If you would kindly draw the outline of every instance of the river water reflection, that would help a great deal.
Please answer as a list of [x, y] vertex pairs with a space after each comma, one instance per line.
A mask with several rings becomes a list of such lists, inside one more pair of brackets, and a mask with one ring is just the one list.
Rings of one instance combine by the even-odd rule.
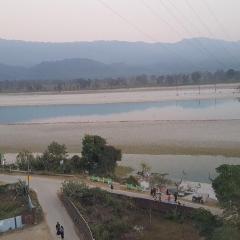
[[36, 123], [75, 122], [108, 121], [128, 121], [161, 120], [205, 120], [240, 119], [240, 101], [237, 99], [222, 99], [220, 100], [210, 99], [204, 100], [192, 100], [170, 101], [153, 102], [133, 103], [92, 104], [72, 105], [56, 105], [34, 106], [18, 106], [0, 107], [0, 124], [27, 123], [27, 122]]
[[183, 170], [186, 173], [185, 180], [200, 182], [204, 182], [209, 183], [209, 173], [211, 177], [215, 177], [216, 173], [215, 168], [223, 164], [240, 164], [240, 158], [235, 158], [219, 156], [202, 156], [180, 155], [151, 155], [125, 154], [120, 164], [121, 165], [128, 166], [133, 168], [136, 173], [140, 168], [141, 161], [147, 163], [151, 168], [151, 172], [164, 173], [168, 173], [170, 178], [174, 178], [178, 179], [181, 178]]

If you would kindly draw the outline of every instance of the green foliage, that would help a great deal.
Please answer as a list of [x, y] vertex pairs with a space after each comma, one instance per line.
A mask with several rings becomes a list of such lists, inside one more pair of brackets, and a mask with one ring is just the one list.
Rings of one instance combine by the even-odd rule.
[[45, 168], [45, 169], [50, 170], [56, 170], [60, 168], [60, 165], [61, 161], [65, 161], [67, 158], [67, 152], [66, 147], [63, 143], [62, 145], [54, 141], [48, 146], [48, 147], [46, 151], [44, 153], [42, 157], [44, 162]]
[[16, 189], [17, 195], [18, 195], [22, 197], [27, 198], [27, 196], [29, 192], [28, 186], [27, 186], [25, 181], [19, 180], [17, 184], [16, 185]]
[[120, 178], [118, 179], [128, 176], [128, 173], [129, 175], [132, 171], [133, 173], [133, 168], [130, 167], [117, 165], [115, 169], [115, 174], [116, 178]]
[[[129, 200], [127, 201], [109, 193], [98, 188], [89, 188], [84, 184], [80, 181], [65, 181], [62, 185], [62, 190], [64, 194], [70, 198], [81, 211], [82, 213], [87, 215], [87, 218], [91, 217], [92, 219], [90, 227], [94, 234], [95, 239], [110, 240], [120, 239], [119, 236], [130, 229], [130, 227], [125, 220], [123, 212], [129, 209], [133, 209], [134, 207], [133, 203]], [[102, 210], [101, 214], [99, 213], [100, 209]]]
[[82, 143], [82, 155], [83, 165], [86, 167], [90, 174], [105, 175], [112, 175], [116, 166], [116, 162], [121, 160], [121, 151], [117, 149], [112, 146], [106, 145], [106, 140], [99, 136], [93, 135], [86, 135], [83, 140]]
[[147, 163], [143, 162], [141, 162], [140, 165], [143, 176], [144, 175], [148, 173], [150, 173], [148, 172], [152, 169], [151, 168]]
[[0, 164], [1, 166], [4, 159], [4, 153], [3, 155], [0, 151]]
[[229, 225], [223, 225], [222, 227], [215, 229], [212, 235], [211, 240], [239, 240], [240, 238], [240, 234], [239, 229], [233, 226]]
[[219, 70], [213, 73], [204, 71], [205, 72], [183, 73], [176, 74], [168, 75], [170, 74], [160, 75], [146, 75], [144, 74], [136, 76], [116, 78], [104, 78], [99, 81], [94, 80], [96, 79], [84, 79], [82, 78], [69, 81], [70, 80], [50, 80], [38, 81], [32, 80], [4, 81], [0, 81], [0, 92], [39, 92], [46, 91], [44, 92], [55, 91], [59, 92], [62, 91], [76, 91], [83, 90], [110, 89], [147, 87], [166, 86], [186, 85], [201, 84], [205, 84], [220, 83], [239, 82], [240, 78], [240, 71], [230, 69], [227, 71]]
[[220, 203], [224, 208], [228, 209], [235, 208], [240, 214], [240, 165], [228, 165], [224, 164], [217, 168], [216, 170], [218, 174], [218, 176], [212, 181], [212, 185], [215, 191], [217, 197]]
[[165, 173], [152, 173], [151, 176], [150, 180], [150, 184], [152, 187], [164, 185], [168, 183], [169, 183], [170, 180], [165, 177], [169, 175]]
[[3, 219], [9, 218], [23, 214], [22, 213], [22, 212], [27, 210], [27, 205], [25, 199], [25, 197], [21, 194], [16, 194], [16, 191], [14, 190], [17, 184], [6, 184], [8, 185], [4, 185], [0, 186], [0, 197], [1, 201], [0, 206], [0, 220]]
[[75, 155], [71, 158], [70, 162], [71, 162], [72, 169], [75, 171], [84, 171], [85, 167], [86, 168], [84, 160], [77, 155]]
[[[46, 151], [42, 155], [34, 157], [32, 153], [26, 150], [19, 152], [16, 159], [16, 166], [21, 170], [27, 171], [29, 166], [30, 170], [61, 172], [61, 173], [82, 172], [88, 170], [90, 174], [95, 174], [101, 176], [113, 176], [116, 166], [116, 162], [121, 160], [121, 151], [117, 149], [112, 146], [106, 145], [106, 140], [98, 136], [94, 136], [86, 135], [83, 141], [82, 158], [76, 155], [75, 155], [70, 159], [68, 159], [67, 150], [65, 144], [60, 144], [54, 141], [48, 146]], [[6, 166], [6, 170], [7, 168], [10, 166]]]
[[102, 224], [96, 224], [92, 226], [95, 238], [99, 240], [119, 240], [119, 236], [121, 236], [121, 234], [128, 231], [130, 227], [120, 219], [115, 217], [113, 217], [109, 222]]
[[31, 162], [31, 169], [34, 170], [38, 170], [42, 171], [45, 170], [44, 160], [43, 160], [42, 156], [36, 156]]
[[28, 170], [28, 164], [30, 169], [31, 167], [31, 165], [34, 160], [34, 157], [32, 153], [26, 150], [22, 150], [24, 151], [19, 152], [16, 158], [16, 163], [19, 169], [26, 171]]
[[131, 175], [126, 179], [126, 183], [129, 184], [131, 184], [135, 186], [139, 186], [139, 183], [137, 179], [135, 179], [137, 178]]
[[2, 202], [0, 206], [0, 220], [3, 219], [4, 219], [16, 216], [21, 214], [23, 210], [23, 207], [21, 206], [17, 206], [19, 205], [15, 203], [17, 202], [9, 201], [7, 202]]
[[5, 193], [8, 191], [8, 186], [11, 184], [7, 184], [5, 185], [0, 185], [0, 194]]
[[180, 213], [182, 212], [180, 212], [176, 209], [178, 208], [174, 209], [173, 210], [168, 212], [165, 216], [166, 219], [176, 222], [182, 223], [184, 220], [184, 216]]
[[206, 239], [211, 239], [212, 234], [214, 230], [222, 225], [222, 222], [215, 216], [211, 214], [212, 213], [202, 208], [201, 209], [197, 209], [193, 212], [192, 219], [193, 223], [195, 224], [201, 235], [205, 236], [208, 238]]
[[88, 188], [83, 182], [79, 181], [70, 180], [68, 181], [64, 181], [62, 184], [62, 188], [63, 194], [69, 197], [85, 196], [83, 195], [88, 192]]

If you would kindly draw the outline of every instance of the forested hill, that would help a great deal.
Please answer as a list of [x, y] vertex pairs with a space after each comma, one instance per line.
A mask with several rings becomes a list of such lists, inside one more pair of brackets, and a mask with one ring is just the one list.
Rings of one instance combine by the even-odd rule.
[[232, 69], [226, 71], [217, 71], [213, 73], [209, 72], [194, 72], [190, 74], [183, 74], [161, 75], [145, 75], [145, 74], [132, 77], [104, 78], [100, 80], [98, 79], [84, 79], [84, 78], [72, 80], [44, 80], [40, 81], [34, 80], [2, 81], [0, 81], [0, 92], [50, 92], [72, 91], [87, 90], [110, 89], [128, 88], [147, 87], [176, 86], [187, 85], [209, 84], [226, 83], [239, 83], [239, 91], [240, 89], [240, 71], [236, 71]]
[[227, 41], [203, 38], [187, 39], [174, 43], [156, 43], [134, 42], [106, 41], [82, 42], [58, 43], [52, 43], [30, 42], [7, 40], [0, 39], [0, 80], [33, 80], [37, 79], [44, 80], [52, 80], [80, 78], [95, 78], [132, 76], [142, 74], [162, 74], [185, 73], [196, 71], [216, 71], [220, 69], [226, 70], [231, 68], [240, 70], [240, 42], [231, 42]]

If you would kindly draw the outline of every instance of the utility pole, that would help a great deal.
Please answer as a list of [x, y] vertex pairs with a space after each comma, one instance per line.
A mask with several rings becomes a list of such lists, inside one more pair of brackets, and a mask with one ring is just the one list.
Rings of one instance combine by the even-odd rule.
[[179, 96], [178, 87], [178, 82], [176, 78], [176, 96]]
[[28, 166], [27, 177], [28, 187], [28, 191], [30, 190], [29, 177], [30, 179], [29, 172], [30, 168], [29, 164], [30, 166], [29, 161], [29, 156], [28, 158]]
[[151, 207], [150, 207], [149, 212], [149, 216], [150, 226], [152, 222], [152, 220]]

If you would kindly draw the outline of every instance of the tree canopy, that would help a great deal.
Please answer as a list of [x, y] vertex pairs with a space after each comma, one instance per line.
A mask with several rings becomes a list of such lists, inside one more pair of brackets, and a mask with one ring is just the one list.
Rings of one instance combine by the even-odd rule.
[[212, 185], [215, 191], [217, 197], [221, 205], [225, 208], [229, 208], [234, 207], [238, 209], [239, 212], [240, 210], [240, 165], [228, 165], [224, 164], [217, 168], [216, 170], [218, 174], [218, 176], [212, 181]]
[[31, 165], [34, 160], [34, 157], [32, 153], [27, 150], [23, 150], [19, 152], [16, 158], [17, 162], [17, 167], [18, 165], [19, 169], [24, 170], [28, 170], [28, 165], [31, 169]]
[[64, 144], [60, 144], [54, 141], [47, 147], [47, 149], [43, 154], [42, 158], [46, 169], [49, 170], [58, 169], [61, 164], [62, 162], [63, 164], [67, 157], [67, 152], [66, 147]]
[[2, 165], [4, 158], [4, 156], [1, 152], [0, 154], [0, 165]]
[[116, 162], [121, 160], [121, 151], [112, 146], [108, 145], [105, 139], [99, 136], [95, 135], [86, 135], [83, 140], [82, 143], [82, 159], [87, 170], [91, 173], [103, 175], [112, 175], [116, 166]]

